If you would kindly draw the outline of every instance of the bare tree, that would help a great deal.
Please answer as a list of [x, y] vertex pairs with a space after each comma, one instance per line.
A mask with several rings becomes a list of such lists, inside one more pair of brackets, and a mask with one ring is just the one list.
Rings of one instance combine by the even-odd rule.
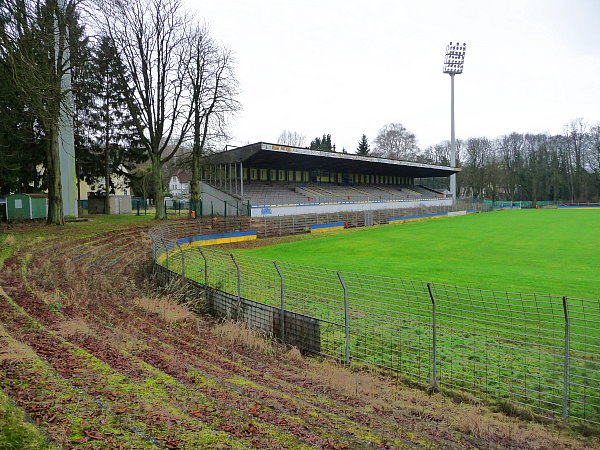
[[192, 111], [186, 74], [190, 61], [188, 33], [192, 20], [182, 9], [180, 0], [97, 0], [101, 12], [102, 30], [112, 41], [123, 63], [122, 83], [130, 87], [126, 91], [126, 102], [136, 128], [151, 161], [157, 220], [166, 218], [164, 203], [165, 186], [161, 173], [162, 164], [171, 159], [184, 141], [192, 125]]
[[43, 2], [31, 0], [5, 0], [0, 3], [0, 59], [7, 65], [15, 84], [23, 97], [25, 103], [34, 113], [39, 120], [46, 143], [45, 172], [47, 178], [48, 200], [48, 224], [64, 225], [59, 148], [59, 133], [61, 112], [71, 108], [67, 103], [70, 92], [62, 86], [63, 75], [70, 70], [68, 58], [69, 30], [76, 22], [75, 14], [76, 0], [47, 0]]
[[303, 135], [297, 132], [288, 130], [284, 130], [277, 139], [277, 143], [283, 145], [295, 147], [304, 147], [305, 145], [306, 136]]
[[600, 198], [600, 124], [596, 124], [595, 126], [591, 127], [590, 132], [590, 142], [591, 140], [589, 162], [590, 168], [593, 174], [593, 188], [595, 192], [594, 194], [596, 198]]
[[403, 160], [414, 160], [417, 156], [419, 150], [417, 144], [416, 138], [414, 134], [409, 132], [401, 123], [390, 123], [381, 128], [373, 143], [375, 147], [372, 151], [372, 156], [378, 156], [390, 159]]
[[200, 163], [209, 142], [226, 136], [227, 118], [240, 109], [240, 105], [236, 98], [238, 94], [238, 85], [234, 70], [234, 62], [231, 53], [228, 49], [218, 46], [209, 36], [205, 28], [196, 27], [189, 36], [190, 62], [186, 73], [189, 87], [193, 117], [192, 176], [190, 190], [190, 198], [192, 206], [198, 214], [197, 208], [200, 198]]
[[589, 137], [587, 131], [587, 125], [582, 118], [578, 118], [569, 123], [565, 128], [565, 134], [568, 138], [569, 146], [569, 152], [572, 156], [573, 170], [573, 178], [574, 198], [579, 201], [584, 200], [587, 196], [585, 178], [585, 169]]

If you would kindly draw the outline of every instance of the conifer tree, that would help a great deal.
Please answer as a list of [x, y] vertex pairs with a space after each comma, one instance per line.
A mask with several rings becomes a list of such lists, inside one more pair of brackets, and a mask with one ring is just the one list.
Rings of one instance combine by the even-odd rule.
[[122, 63], [109, 38], [103, 37], [91, 53], [87, 71], [83, 68], [80, 82], [81, 89], [76, 97], [77, 113], [76, 128], [78, 132], [76, 138], [78, 155], [80, 164], [81, 178], [89, 182], [95, 182], [99, 179], [104, 178], [105, 213], [110, 214], [109, 194], [115, 190], [110, 181], [113, 174], [128, 176], [134, 165], [145, 160], [145, 156], [125, 99], [128, 86], [122, 83]]
[[359, 141], [356, 154], [363, 156], [367, 156], [369, 154], [370, 148], [368, 141], [368, 140], [365, 134], [364, 133]]

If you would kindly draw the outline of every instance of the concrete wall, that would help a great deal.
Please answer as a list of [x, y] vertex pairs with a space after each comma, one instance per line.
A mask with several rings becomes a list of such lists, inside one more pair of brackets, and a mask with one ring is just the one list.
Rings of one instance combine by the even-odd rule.
[[[230, 319], [245, 322], [252, 328], [261, 330], [276, 338], [280, 338], [285, 331], [285, 343], [296, 347], [306, 353], [320, 353], [320, 321], [315, 318], [287, 311], [282, 316], [282, 311], [278, 308], [260, 303], [231, 294], [212, 288], [203, 285], [187, 278], [183, 278], [178, 274], [156, 263], [154, 266], [157, 282], [165, 284], [173, 280], [179, 280], [187, 285], [188, 289], [196, 296], [203, 298], [204, 303], [201, 310], [216, 317]], [[281, 330], [283, 323], [286, 330]]]
[[[132, 205], [131, 196], [125, 195], [109, 195], [111, 214], [128, 214], [132, 212]], [[88, 208], [89, 214], [104, 214], [104, 197], [88, 197]]]
[[359, 203], [352, 202], [335, 204], [308, 204], [287, 206], [251, 207], [251, 217], [269, 217], [295, 215], [333, 213], [351, 211], [380, 210], [385, 209], [408, 208], [439, 206], [452, 206], [452, 199], [441, 199], [439, 200], [405, 201], [399, 201]]
[[[231, 195], [215, 188], [201, 181], [200, 186], [201, 190], [202, 212], [203, 217], [204, 216], [214, 215], [225, 216], [247, 215], [247, 205], [244, 204], [240, 198]], [[227, 202], [227, 211], [225, 211], [225, 205]]]

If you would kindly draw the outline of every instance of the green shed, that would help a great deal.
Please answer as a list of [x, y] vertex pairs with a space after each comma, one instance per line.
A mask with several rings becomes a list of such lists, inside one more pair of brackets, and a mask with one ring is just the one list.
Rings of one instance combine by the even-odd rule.
[[30, 219], [47, 218], [48, 202], [46, 194], [29, 194], [19, 193], [10, 195], [6, 198], [6, 206], [7, 220], [23, 220]]

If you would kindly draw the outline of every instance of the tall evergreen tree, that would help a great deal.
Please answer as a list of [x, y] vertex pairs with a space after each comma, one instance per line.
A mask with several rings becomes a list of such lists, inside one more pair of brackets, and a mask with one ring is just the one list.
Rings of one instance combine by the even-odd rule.
[[90, 62], [82, 80], [82, 90], [77, 103], [80, 108], [77, 115], [80, 124], [78, 137], [81, 174], [81, 178], [92, 183], [104, 178], [103, 192], [105, 199], [105, 213], [110, 214], [109, 194], [115, 190], [110, 181], [113, 174], [128, 176], [130, 172], [136, 164], [145, 160], [145, 155], [125, 99], [128, 86], [122, 83], [121, 75], [123, 68], [118, 54], [108, 38], [103, 37], [91, 54]]
[[42, 190], [43, 178], [36, 168], [44, 162], [44, 137], [37, 118], [26, 104], [18, 89], [14, 84], [12, 75], [4, 60], [0, 56], [0, 117], [3, 117], [0, 121], [0, 197], [16, 192], [33, 192]]
[[356, 154], [363, 156], [367, 156], [369, 154], [370, 148], [368, 141], [368, 140], [365, 134], [364, 133], [359, 141]]
[[335, 144], [332, 145], [331, 136], [330, 134], [323, 134], [322, 138], [316, 137], [310, 144], [310, 149], [313, 150], [332, 152], [336, 151], [335, 150]]

